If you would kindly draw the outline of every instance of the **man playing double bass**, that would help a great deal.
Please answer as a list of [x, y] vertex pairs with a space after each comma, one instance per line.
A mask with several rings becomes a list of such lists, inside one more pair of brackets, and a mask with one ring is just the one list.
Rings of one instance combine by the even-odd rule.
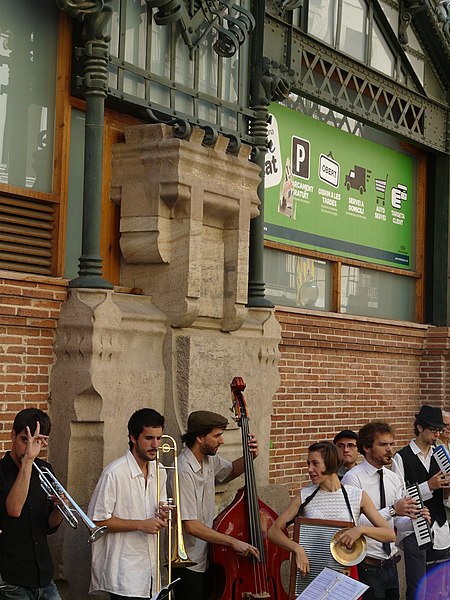
[[[178, 469], [180, 493], [180, 505], [187, 555], [197, 565], [178, 569], [176, 575], [182, 580], [174, 589], [175, 600], [207, 600], [212, 590], [211, 574], [208, 570], [208, 552], [209, 544], [219, 544], [229, 547], [242, 556], [253, 556], [259, 560], [259, 552], [254, 546], [231, 536], [217, 532], [212, 527], [215, 514], [215, 483], [228, 483], [244, 472], [244, 461], [242, 457], [231, 462], [216, 453], [224, 442], [223, 433], [229, 422], [219, 414], [208, 411], [195, 411], [188, 416], [187, 431], [181, 438], [185, 445], [178, 458]], [[258, 453], [257, 439], [251, 435], [248, 444], [254, 459]]]

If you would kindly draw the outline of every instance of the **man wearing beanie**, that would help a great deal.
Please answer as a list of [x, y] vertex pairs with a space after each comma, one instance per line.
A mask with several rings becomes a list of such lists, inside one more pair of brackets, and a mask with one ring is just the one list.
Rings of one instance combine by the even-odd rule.
[[408, 535], [403, 541], [407, 589], [406, 594], [406, 600], [425, 600], [425, 598], [436, 598], [427, 587], [426, 575], [432, 568], [450, 559], [450, 533], [443, 498], [443, 489], [449, 486], [450, 478], [442, 473], [433, 455], [433, 448], [445, 426], [440, 408], [424, 405], [415, 416], [414, 429], [416, 437], [393, 457], [392, 470], [405, 482], [406, 486], [417, 483], [423, 500], [430, 513], [433, 538], [433, 544], [418, 546], [415, 534]]
[[[242, 457], [231, 462], [216, 453], [224, 442], [223, 433], [229, 423], [222, 415], [208, 411], [195, 411], [189, 415], [186, 433], [181, 437], [185, 445], [178, 458], [178, 469], [180, 493], [180, 505], [186, 549], [189, 558], [196, 563], [194, 566], [177, 569], [176, 575], [182, 579], [174, 589], [175, 600], [207, 600], [211, 591], [211, 578], [208, 572], [208, 544], [219, 544], [232, 548], [238, 555], [259, 557], [258, 550], [251, 545], [235, 538], [218, 532], [212, 529], [215, 512], [215, 483], [228, 483], [243, 473], [244, 462]], [[248, 443], [254, 458], [258, 452], [256, 439], [252, 436]]]

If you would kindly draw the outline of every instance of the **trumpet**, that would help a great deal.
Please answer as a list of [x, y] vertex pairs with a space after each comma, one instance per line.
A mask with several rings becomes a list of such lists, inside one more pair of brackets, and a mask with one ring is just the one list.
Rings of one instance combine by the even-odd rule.
[[[163, 435], [162, 440], [167, 440], [162, 443], [158, 450], [156, 461], [157, 485], [157, 504], [159, 507], [160, 501], [160, 475], [159, 471], [160, 465], [167, 470], [173, 470], [173, 487], [175, 498], [168, 498], [166, 505], [168, 509], [168, 554], [169, 558], [168, 563], [168, 583], [171, 584], [172, 580], [172, 569], [177, 568], [194, 566], [196, 563], [190, 560], [185, 548], [182, 527], [180, 504], [179, 482], [177, 460], [177, 445], [175, 439], [168, 435]], [[158, 531], [157, 576], [157, 590], [161, 590], [160, 555], [160, 534]], [[173, 465], [169, 466], [161, 465], [160, 459], [162, 454], [167, 454], [173, 451]], [[172, 535], [173, 523], [172, 514], [175, 509], [176, 513], [175, 538], [172, 549]]]
[[32, 464], [38, 473], [41, 487], [50, 499], [54, 497], [58, 500], [56, 506], [66, 520], [73, 529], [78, 528], [78, 523], [77, 514], [91, 534], [87, 542], [92, 543], [96, 541], [105, 534], [107, 530], [107, 526], [98, 527], [93, 522], [82, 510], [63, 487], [55, 476], [47, 467], [41, 468], [34, 462]]

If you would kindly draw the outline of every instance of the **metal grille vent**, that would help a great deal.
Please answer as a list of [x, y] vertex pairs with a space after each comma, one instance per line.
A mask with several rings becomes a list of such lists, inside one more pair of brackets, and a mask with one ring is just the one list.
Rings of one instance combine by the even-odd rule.
[[53, 233], [55, 217], [55, 206], [50, 203], [37, 200], [12, 197], [0, 195], [0, 268], [36, 274], [52, 275], [52, 259]]

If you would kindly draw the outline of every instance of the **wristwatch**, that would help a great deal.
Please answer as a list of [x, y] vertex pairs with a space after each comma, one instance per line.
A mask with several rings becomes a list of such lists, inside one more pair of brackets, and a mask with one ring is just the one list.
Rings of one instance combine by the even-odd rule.
[[392, 505], [388, 507], [388, 511], [391, 518], [392, 516], [392, 518], [396, 516], [396, 512], [393, 505]]

